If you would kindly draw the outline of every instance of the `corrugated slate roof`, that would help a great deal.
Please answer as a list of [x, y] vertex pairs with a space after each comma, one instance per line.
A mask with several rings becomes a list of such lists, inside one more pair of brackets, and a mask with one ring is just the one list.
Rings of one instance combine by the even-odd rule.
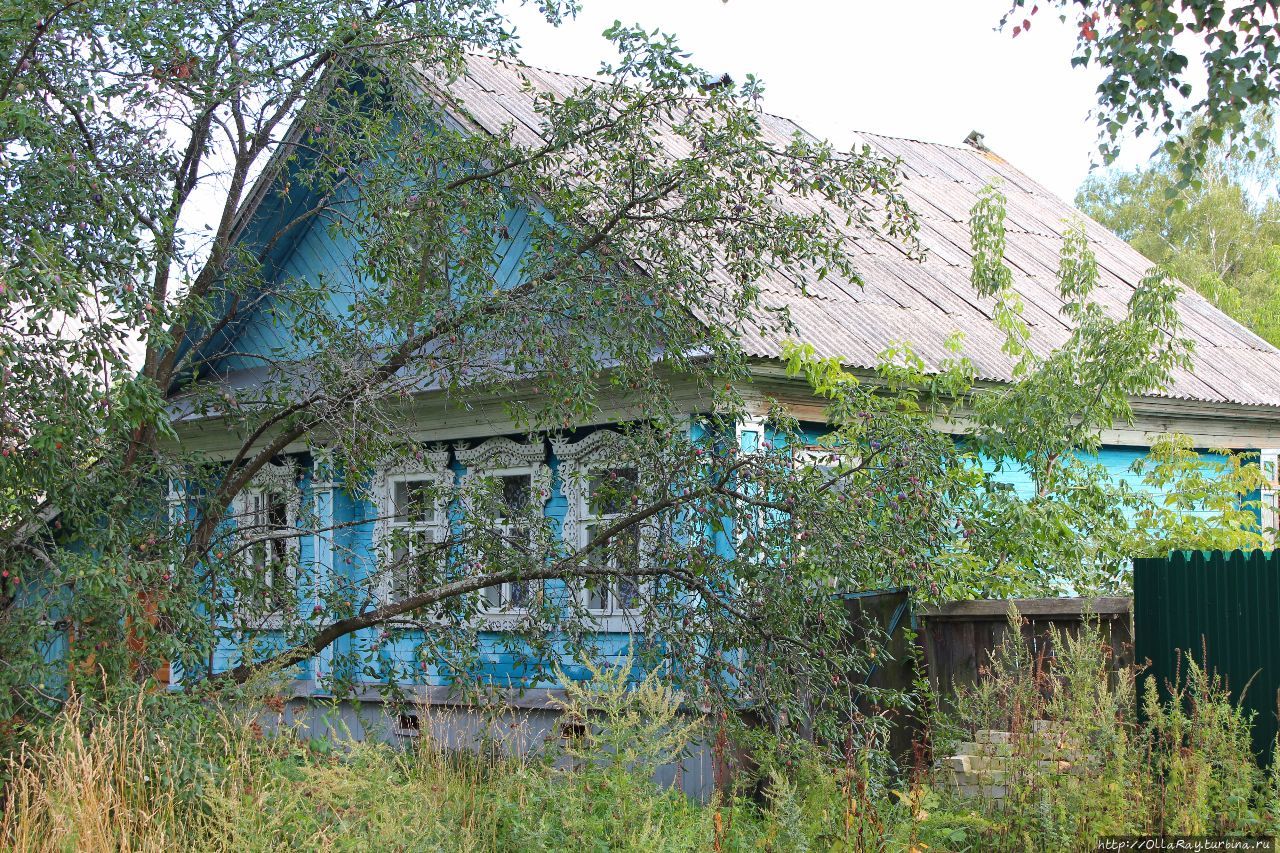
[[[909, 341], [928, 365], [937, 367], [948, 354], [943, 344], [955, 330], [965, 333], [965, 351], [983, 380], [1010, 381], [1012, 364], [1001, 348], [1004, 337], [992, 322], [992, 300], [979, 297], [970, 284], [969, 212], [983, 187], [997, 179], [1007, 197], [1007, 261], [1024, 301], [1034, 348], [1045, 353], [1065, 341], [1070, 331], [1056, 288], [1059, 255], [1065, 230], [1072, 221], [1082, 221], [1103, 276], [1093, 296], [1113, 316], [1120, 316], [1135, 288], [1152, 264], [1123, 241], [990, 151], [859, 132], [854, 140], [900, 161], [903, 190], [920, 223], [919, 241], [928, 253], [923, 261], [909, 257], [901, 245], [863, 229], [849, 228], [850, 250], [863, 283], [811, 277], [801, 283], [778, 272], [762, 283], [762, 300], [767, 307], [788, 308], [795, 330], [785, 335], [763, 322], [743, 341], [751, 356], [780, 358], [785, 338], [811, 343], [821, 355], [841, 356], [850, 367], [874, 368], [879, 353], [892, 343]], [[1161, 397], [1280, 407], [1280, 352], [1186, 288], [1178, 303], [1186, 334], [1197, 343], [1191, 370], [1178, 370]], [[518, 142], [537, 145], [540, 124], [526, 80], [536, 89], [564, 95], [590, 82], [586, 79], [472, 55], [464, 74], [448, 88], [474, 121], [491, 133], [513, 124]], [[791, 120], [762, 113], [763, 128], [782, 147], [796, 132], [811, 136]], [[813, 201], [794, 199], [795, 204], [809, 206]]]

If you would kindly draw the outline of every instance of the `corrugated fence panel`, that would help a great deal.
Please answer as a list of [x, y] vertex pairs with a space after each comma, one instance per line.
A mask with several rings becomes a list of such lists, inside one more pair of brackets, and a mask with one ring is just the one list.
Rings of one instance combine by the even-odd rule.
[[1196, 552], [1174, 552], [1166, 557], [1135, 559], [1133, 612], [1136, 660], [1150, 660], [1149, 671], [1163, 695], [1185, 674], [1188, 657], [1222, 677], [1233, 698], [1254, 714], [1254, 749], [1261, 759], [1269, 760], [1276, 741], [1280, 708], [1280, 552]]

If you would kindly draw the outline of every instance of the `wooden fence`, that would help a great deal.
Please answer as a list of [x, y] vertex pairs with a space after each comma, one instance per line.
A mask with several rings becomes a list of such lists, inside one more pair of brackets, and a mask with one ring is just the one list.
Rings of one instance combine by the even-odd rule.
[[1013, 603], [1025, 621], [1022, 628], [1023, 639], [1035, 657], [1044, 660], [1051, 668], [1054, 652], [1052, 638], [1056, 629], [1075, 636], [1086, 617], [1096, 619], [1111, 649], [1111, 664], [1116, 669], [1133, 664], [1131, 598], [1091, 598], [1024, 599], [1015, 601], [974, 601], [956, 602], [923, 609], [918, 615], [922, 628], [919, 639], [923, 643], [930, 682], [940, 697], [951, 696], [957, 686], [975, 684], [981, 668], [988, 665], [991, 652], [998, 647], [1009, 630], [1008, 610]]

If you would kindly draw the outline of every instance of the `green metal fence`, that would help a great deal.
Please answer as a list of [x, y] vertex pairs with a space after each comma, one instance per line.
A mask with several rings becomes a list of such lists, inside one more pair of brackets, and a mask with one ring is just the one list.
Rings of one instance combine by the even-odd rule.
[[1280, 709], [1280, 551], [1228, 552], [1174, 552], [1164, 558], [1135, 559], [1133, 605], [1135, 660], [1151, 660], [1150, 670], [1161, 690], [1180, 672], [1185, 675], [1187, 655], [1221, 675], [1237, 701], [1244, 690], [1244, 706], [1255, 712], [1254, 749], [1262, 760], [1269, 760], [1277, 734], [1277, 714]]

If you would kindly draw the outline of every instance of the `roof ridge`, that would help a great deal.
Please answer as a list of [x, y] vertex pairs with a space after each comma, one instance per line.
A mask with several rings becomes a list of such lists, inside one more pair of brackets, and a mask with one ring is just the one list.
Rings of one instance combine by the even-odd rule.
[[[855, 130], [851, 131], [860, 136], [866, 136], [945, 148], [967, 152], [975, 150], [963, 143], [950, 143], [930, 141], [913, 137], [890, 134], [873, 131]], [[1001, 160], [1006, 159], [1001, 156]]]
[[[475, 49], [467, 49], [466, 55], [518, 68], [525, 68], [542, 73], [589, 83], [605, 82], [598, 77], [559, 70], [536, 64], [527, 62], [518, 56], [499, 55]], [[966, 152], [973, 150], [961, 143], [950, 143], [934, 141], [913, 137], [858, 129], [849, 131], [858, 136], [866, 136], [933, 146]], [[797, 130], [815, 138], [824, 138], [810, 130], [795, 117], [759, 107], [760, 114], [792, 124]]]

